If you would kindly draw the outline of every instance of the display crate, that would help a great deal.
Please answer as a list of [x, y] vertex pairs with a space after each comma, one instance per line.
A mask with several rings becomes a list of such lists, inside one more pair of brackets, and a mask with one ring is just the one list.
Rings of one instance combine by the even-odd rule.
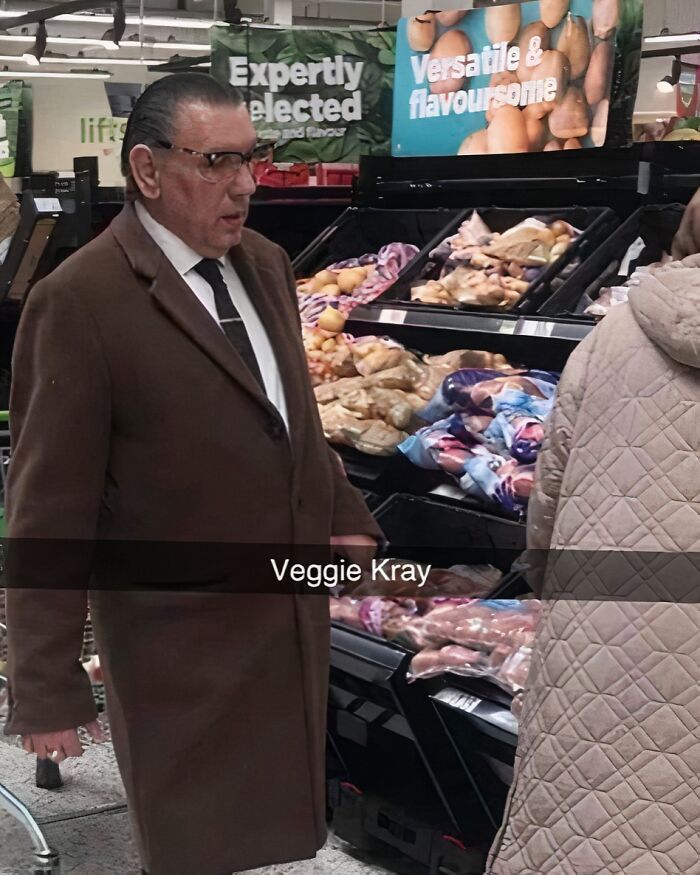
[[[332, 264], [369, 253], [378, 253], [383, 246], [396, 242], [411, 244], [417, 247], [420, 254], [427, 253], [444, 238], [444, 229], [462, 220], [466, 211], [458, 209], [434, 209], [412, 210], [357, 207], [353, 206], [344, 211], [337, 221], [320, 234], [293, 262], [295, 273], [300, 278], [307, 278]], [[400, 276], [410, 267], [410, 263], [401, 272]]]
[[[553, 288], [565, 271], [571, 271], [570, 280], [577, 275], [589, 255], [593, 253], [599, 244], [619, 223], [613, 211], [605, 207], [573, 207], [544, 210], [535, 207], [511, 209], [492, 207], [476, 208], [478, 215], [492, 231], [502, 233], [529, 218], [539, 219], [548, 224], [561, 218], [582, 232], [556, 261], [546, 267], [539, 278], [531, 283], [524, 295], [508, 312], [519, 314], [533, 313], [551, 296]], [[439, 277], [440, 266], [431, 259], [429, 250], [423, 250], [400, 275], [397, 280], [373, 305], [378, 306], [399, 304], [407, 308], [446, 309], [479, 314], [503, 313], [503, 309], [465, 305], [447, 307], [411, 301], [411, 289], [414, 285]], [[445, 228], [438, 243], [457, 232], [462, 221], [470, 214], [468, 210], [464, 217], [457, 218]]]
[[[467, 766], [451, 744], [438, 714], [421, 684], [408, 684], [407, 673], [412, 654], [400, 647], [375, 636], [334, 623], [332, 628], [328, 724], [330, 747], [343, 780], [364, 795], [380, 798], [395, 810], [402, 810], [430, 829], [453, 834], [469, 846], [488, 842], [499, 824], [485, 804]], [[406, 851], [400, 841], [394, 845]]]
[[483, 872], [488, 848], [484, 846], [477, 848], [469, 848], [460, 840], [417, 818], [403, 807], [391, 804], [380, 798], [366, 795], [350, 784], [341, 783], [334, 812], [333, 826], [336, 835], [357, 849], [371, 853], [378, 864], [393, 850], [423, 865], [431, 875], [479, 875]]
[[394, 494], [373, 515], [387, 538], [391, 555], [446, 568], [456, 564], [473, 565], [489, 564], [507, 573], [525, 548], [525, 526], [520, 523], [469, 508], [460, 503], [444, 499], [436, 499], [405, 494]]
[[601, 244], [574, 275], [568, 279], [540, 308], [539, 313], [544, 316], [568, 316], [577, 315], [593, 323], [593, 318], [582, 316], [582, 311], [593, 301], [597, 299], [602, 289], [614, 285], [622, 285], [628, 278], [627, 274], [620, 275], [621, 263], [631, 245], [640, 237], [644, 242], [644, 248], [640, 255], [639, 263], [645, 265], [659, 261], [665, 253], [670, 253], [673, 241], [680, 225], [685, 208], [682, 204], [648, 205], [637, 210]]

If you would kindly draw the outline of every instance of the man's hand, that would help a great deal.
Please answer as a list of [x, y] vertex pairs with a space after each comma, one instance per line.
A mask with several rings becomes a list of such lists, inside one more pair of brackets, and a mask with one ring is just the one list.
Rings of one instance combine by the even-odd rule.
[[[65, 730], [47, 733], [36, 733], [22, 736], [22, 746], [27, 753], [33, 753], [42, 759], [49, 759], [57, 764], [69, 757], [80, 757], [83, 753], [83, 748], [79, 738], [77, 729]], [[101, 726], [96, 720], [85, 726], [93, 741], [98, 742], [104, 741], [105, 737]]]
[[349, 561], [357, 564], [364, 568], [369, 566], [377, 551], [377, 542], [374, 538], [364, 535], [348, 535], [344, 536], [331, 536], [331, 545], [335, 553], [339, 553]]
[[673, 242], [672, 255], [675, 260], [680, 260], [690, 255], [700, 253], [700, 188], [686, 208], [679, 230]]

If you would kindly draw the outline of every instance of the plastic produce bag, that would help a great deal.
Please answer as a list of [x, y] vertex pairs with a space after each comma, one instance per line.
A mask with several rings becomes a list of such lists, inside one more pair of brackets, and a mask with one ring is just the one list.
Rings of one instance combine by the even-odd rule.
[[417, 413], [420, 418], [433, 423], [412, 434], [398, 448], [413, 464], [426, 469], [442, 470], [456, 478], [465, 493], [481, 500], [499, 505], [510, 513], [524, 515], [534, 481], [534, 467], [544, 436], [544, 423], [552, 408], [558, 380], [558, 374], [537, 371], [505, 376], [490, 370], [462, 369], [447, 377], [428, 405]]
[[419, 252], [415, 245], [395, 242], [382, 247], [377, 254], [369, 253], [357, 258], [352, 258], [330, 265], [326, 270], [334, 273], [346, 269], [360, 267], [374, 266], [372, 273], [358, 286], [348, 293], [330, 295], [313, 292], [298, 294], [298, 302], [302, 324], [315, 327], [321, 314], [330, 304], [342, 313], [346, 314], [356, 307], [373, 301], [393, 285], [400, 273]]
[[433, 611], [421, 620], [422, 639], [430, 643], [413, 658], [409, 673], [409, 680], [432, 677], [448, 671], [463, 676], [485, 678], [509, 692], [517, 692], [524, 688], [529, 670], [536, 628], [540, 613], [540, 602], [536, 600], [521, 601], [513, 600], [484, 600], [445, 608], [442, 612]]
[[515, 410], [529, 412], [539, 417], [548, 415], [560, 375], [551, 372], [534, 370], [515, 372], [504, 376], [502, 372], [488, 369], [461, 369], [447, 376], [431, 400], [420, 413], [421, 418], [428, 423], [434, 423], [456, 412], [464, 413], [494, 415]]

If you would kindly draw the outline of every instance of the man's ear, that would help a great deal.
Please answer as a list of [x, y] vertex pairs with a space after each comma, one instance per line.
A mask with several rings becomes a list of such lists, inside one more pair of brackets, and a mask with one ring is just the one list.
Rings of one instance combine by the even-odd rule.
[[160, 174], [152, 151], [148, 146], [140, 144], [133, 147], [129, 155], [129, 162], [133, 179], [141, 194], [148, 199], [157, 199], [160, 195]]

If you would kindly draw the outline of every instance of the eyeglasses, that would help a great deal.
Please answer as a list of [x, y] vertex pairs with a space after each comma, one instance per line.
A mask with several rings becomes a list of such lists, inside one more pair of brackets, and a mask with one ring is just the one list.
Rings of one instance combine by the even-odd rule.
[[166, 141], [157, 141], [157, 145], [165, 149], [177, 151], [203, 159], [197, 165], [197, 169], [201, 178], [208, 182], [216, 183], [229, 181], [237, 175], [245, 164], [253, 175], [253, 168], [258, 164], [268, 159], [272, 153], [272, 146], [268, 144], [259, 144], [246, 154], [234, 151], [227, 151], [207, 153], [176, 145]]

